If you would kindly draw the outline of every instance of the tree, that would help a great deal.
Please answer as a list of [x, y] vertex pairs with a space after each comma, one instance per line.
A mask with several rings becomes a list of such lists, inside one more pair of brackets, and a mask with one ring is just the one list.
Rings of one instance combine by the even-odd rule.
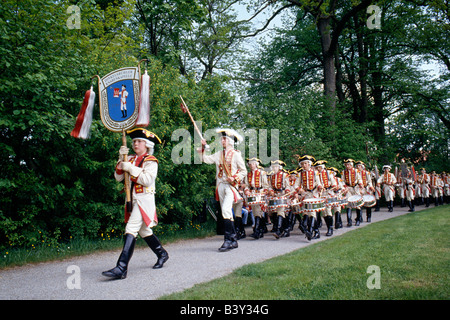
[[205, 17], [206, 12], [200, 5], [200, 0], [136, 0], [136, 7], [137, 11], [135, 15], [136, 23], [143, 28], [143, 44], [148, 56], [149, 54], [159, 58], [167, 64], [179, 64], [181, 73], [185, 74], [184, 66], [181, 62], [181, 42], [185, 32], [192, 29], [194, 24], [202, 21]]
[[[304, 11], [305, 15], [311, 15], [314, 19], [319, 36], [322, 51], [321, 56], [323, 72], [323, 87], [325, 98], [325, 107], [330, 110], [330, 124], [334, 124], [334, 119], [336, 104], [336, 84], [335, 55], [338, 45], [338, 41], [341, 34], [351, 19], [357, 15], [361, 11], [365, 10], [373, 1], [371, 0], [363, 0], [354, 4], [349, 8], [335, 0], [320, 1], [310, 0], [286, 0], [286, 2]], [[280, 9], [276, 11], [269, 20], [270, 20], [282, 10], [291, 7], [290, 5], [283, 5]], [[271, 0], [259, 1], [262, 7], [273, 4]], [[267, 27], [267, 23], [260, 31]], [[275, 1], [274, 5], [277, 5]]]
[[233, 59], [238, 58], [243, 53], [239, 46], [243, 41], [242, 35], [249, 31], [248, 21], [238, 21], [236, 11], [232, 8], [236, 0], [201, 0], [201, 4], [207, 13], [206, 18], [193, 28], [187, 32], [184, 41], [184, 48], [185, 56], [192, 61], [190, 64], [200, 64], [202, 69], [201, 74], [201, 79], [205, 79], [207, 76], [212, 75], [214, 70], [218, 69], [222, 70], [230, 68]]

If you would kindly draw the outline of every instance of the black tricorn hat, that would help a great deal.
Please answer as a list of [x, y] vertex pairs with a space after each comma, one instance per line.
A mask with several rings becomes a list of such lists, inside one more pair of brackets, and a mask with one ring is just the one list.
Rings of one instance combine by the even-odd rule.
[[149, 141], [155, 144], [161, 144], [161, 141], [157, 135], [150, 131], [146, 129], [142, 128], [137, 128], [127, 131], [128, 135], [134, 140], [135, 139], [140, 139]]

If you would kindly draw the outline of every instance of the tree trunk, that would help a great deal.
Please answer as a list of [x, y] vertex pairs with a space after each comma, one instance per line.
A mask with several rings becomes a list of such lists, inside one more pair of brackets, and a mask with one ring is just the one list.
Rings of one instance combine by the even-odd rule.
[[358, 72], [360, 85], [361, 95], [360, 93], [359, 117], [358, 121], [361, 123], [366, 123], [368, 118], [367, 115], [368, 102], [367, 89], [367, 84], [368, 62], [368, 53], [367, 46], [364, 42], [363, 37], [363, 28], [365, 27], [364, 23], [361, 23], [361, 19], [357, 16], [354, 16], [356, 31], [359, 62], [359, 68]]
[[320, 17], [317, 23], [317, 25], [321, 41], [323, 60], [324, 82], [324, 92], [326, 99], [326, 104], [329, 113], [330, 121], [329, 119], [330, 125], [334, 125], [335, 121], [335, 116], [336, 102], [335, 98], [336, 86], [336, 76], [335, 69], [334, 56], [333, 52], [330, 52], [331, 36], [331, 19], [328, 15], [327, 17]]

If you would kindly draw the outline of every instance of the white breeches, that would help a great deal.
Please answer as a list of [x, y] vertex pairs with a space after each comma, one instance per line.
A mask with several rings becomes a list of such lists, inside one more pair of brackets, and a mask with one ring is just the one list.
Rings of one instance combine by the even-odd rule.
[[149, 225], [151, 226], [147, 226], [144, 221], [138, 205], [135, 203], [133, 206], [133, 208], [125, 229], [125, 233], [132, 234], [136, 238], [138, 234], [143, 238], [148, 236], [152, 236], [153, 232], [151, 228], [152, 224]]

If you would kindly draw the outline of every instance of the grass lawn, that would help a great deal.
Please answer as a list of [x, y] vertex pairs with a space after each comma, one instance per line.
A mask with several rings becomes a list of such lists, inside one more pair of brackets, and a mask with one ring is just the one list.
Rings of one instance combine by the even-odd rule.
[[[190, 289], [163, 297], [161, 299], [218, 300], [278, 300], [320, 299], [335, 300], [347, 299], [442, 300], [450, 300], [450, 238], [449, 233], [450, 205], [445, 205], [371, 224], [363, 228], [356, 229], [341, 236], [317, 243], [283, 256], [271, 259], [262, 263], [246, 265], [238, 269], [228, 276], [206, 283], [197, 285]], [[372, 271], [369, 266], [377, 266], [379, 273]], [[369, 289], [368, 285], [379, 285], [379, 289], [375, 288]], [[378, 273], [379, 282], [375, 281]]]

